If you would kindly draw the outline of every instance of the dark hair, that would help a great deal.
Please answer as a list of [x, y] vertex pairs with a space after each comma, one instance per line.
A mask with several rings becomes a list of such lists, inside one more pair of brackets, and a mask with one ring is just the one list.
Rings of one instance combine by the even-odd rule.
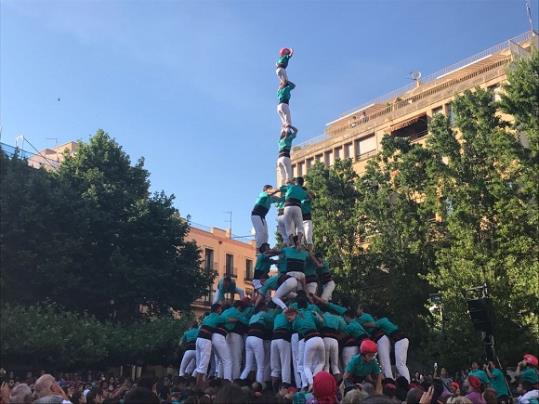
[[145, 388], [151, 391], [152, 390], [154, 385], [156, 382], [155, 378], [150, 376], [142, 376], [141, 378], [137, 380], [137, 387], [140, 387]]
[[306, 308], [308, 305], [308, 300], [306, 294], [304, 290], [300, 290], [302, 291], [298, 291], [297, 294], [296, 300], [299, 308]]
[[217, 303], [211, 305], [211, 312], [215, 312], [220, 308], [222, 307], [221, 304]]
[[269, 243], [262, 243], [262, 244], [259, 248], [259, 252], [262, 253], [263, 253], [270, 247]]
[[304, 178], [300, 176], [301, 177], [296, 177], [296, 184], [300, 186], [303, 186], [304, 184]]
[[221, 388], [217, 393], [214, 399], [214, 404], [228, 404], [245, 403], [249, 401], [249, 398], [242, 389], [241, 387], [235, 384], [228, 384]]
[[152, 404], [160, 404], [160, 401], [156, 395], [149, 389], [142, 387], [137, 387], [137, 388], [127, 393], [124, 399], [124, 404], [139, 404], [143, 403]]
[[357, 313], [356, 314], [355, 310], [351, 309], [347, 309], [345, 313], [344, 312], [344, 316], [346, 316], [352, 318], [356, 317]]
[[270, 189], [272, 188], [272, 185], [264, 185], [263, 187], [263, 191], [267, 191], [265, 190]]
[[86, 396], [86, 400], [87, 404], [95, 404], [96, 402], [95, 400], [98, 395], [102, 395], [104, 393], [103, 392], [101, 388], [94, 388], [89, 391]]

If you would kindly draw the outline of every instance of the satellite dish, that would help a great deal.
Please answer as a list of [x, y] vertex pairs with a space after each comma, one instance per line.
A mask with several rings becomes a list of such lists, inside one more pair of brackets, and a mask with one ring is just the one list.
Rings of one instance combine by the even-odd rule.
[[413, 71], [409, 73], [411, 80], [418, 81], [420, 80], [421, 76], [421, 72], [419, 71]]

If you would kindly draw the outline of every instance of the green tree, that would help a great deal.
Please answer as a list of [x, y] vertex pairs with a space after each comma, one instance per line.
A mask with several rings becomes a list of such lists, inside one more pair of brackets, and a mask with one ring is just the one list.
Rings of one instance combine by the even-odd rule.
[[71, 157], [67, 156], [56, 174], [24, 167], [24, 162], [17, 159], [2, 159], [2, 188], [9, 192], [2, 192], [2, 292], [7, 302], [30, 304], [37, 302], [52, 301], [74, 311], [87, 311], [99, 317], [126, 320], [139, 316], [141, 304], [148, 314], [163, 314], [172, 309], [188, 309], [191, 302], [203, 293], [209, 282], [209, 276], [199, 270], [200, 264], [199, 252], [196, 243], [184, 240], [190, 227], [173, 206], [174, 196], [149, 192], [148, 172], [144, 168], [142, 159], [132, 166], [129, 157], [113, 139], [100, 130]]

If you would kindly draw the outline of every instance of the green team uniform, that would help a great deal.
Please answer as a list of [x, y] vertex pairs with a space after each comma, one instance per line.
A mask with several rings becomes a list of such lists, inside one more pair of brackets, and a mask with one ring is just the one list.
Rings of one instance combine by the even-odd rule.
[[308, 256], [306, 260], [304, 274], [305, 272], [306, 283], [317, 282], [318, 278], [317, 273], [317, 266], [313, 260]]
[[251, 215], [260, 216], [264, 218], [269, 210], [273, 201], [273, 199], [267, 192], [263, 191], [259, 195], [255, 203], [255, 205], [251, 213]]
[[235, 322], [229, 320], [232, 318], [239, 320], [242, 315], [242, 313], [235, 307], [230, 307], [222, 312], [221, 315], [222, 320], [223, 318], [224, 324], [224, 328], [229, 332], [234, 330], [235, 326]]
[[281, 250], [281, 255], [284, 259], [284, 264], [286, 269], [285, 272], [305, 272], [305, 266], [308, 255], [308, 253], [304, 251], [300, 251], [293, 247], [286, 247]]
[[505, 381], [505, 377], [500, 369], [495, 368], [490, 371], [493, 377], [489, 377], [491, 387], [496, 391], [496, 396], [498, 397], [505, 396], [509, 396], [509, 391], [507, 385]]
[[279, 102], [280, 103], [284, 103], [288, 104], [291, 96], [291, 90], [295, 89], [295, 84], [291, 83], [293, 82], [288, 81], [286, 85], [283, 87], [279, 88], [277, 95]]
[[307, 309], [303, 309], [298, 312], [293, 323], [293, 330], [298, 333], [301, 339], [310, 332], [318, 330], [318, 328], [322, 326], [322, 323], [319, 318], [315, 315], [313, 311]]
[[304, 189], [304, 188], [298, 185], [293, 184], [289, 184], [286, 191], [285, 196], [285, 204], [286, 206], [286, 201], [293, 200], [297, 201], [299, 207], [300, 205], [301, 207], [301, 201], [308, 198], [309, 197], [307, 193]]
[[293, 309], [298, 311], [303, 310], [307, 310], [319, 313], [320, 314], [322, 313], [319, 307], [316, 305], [310, 303], [308, 304], [306, 309], [302, 308], [300, 308], [296, 302], [294, 302], [289, 305], [290, 310], [291, 309]]
[[522, 368], [519, 377], [520, 382], [524, 381], [529, 383], [533, 385], [537, 384], [539, 381], [539, 377], [538, 372], [536, 368], [532, 366], [526, 366], [523, 370]]
[[490, 382], [490, 380], [487, 375], [485, 371], [480, 369], [475, 369], [477, 370], [473, 370], [468, 373], [468, 376], [474, 376], [480, 379], [481, 383], [488, 385]]
[[295, 138], [296, 138], [297, 131], [295, 132], [289, 128], [288, 133], [287, 135], [279, 139], [278, 146], [279, 144], [279, 156], [285, 156], [290, 157], [290, 152], [292, 147], [292, 143]]
[[302, 212], [303, 220], [311, 220], [312, 216], [311, 217], [312, 211], [312, 201], [310, 197], [309, 196], [306, 198], [301, 200], [301, 208]]
[[199, 329], [198, 327], [194, 327], [190, 329], [186, 331], [185, 331], [181, 338], [180, 342], [182, 346], [185, 350], [192, 350], [196, 349], [195, 344], [196, 340], [198, 336]]
[[338, 332], [344, 332], [344, 331], [346, 327], [346, 323], [342, 317], [338, 315], [333, 314], [329, 312], [325, 312], [322, 316], [323, 320], [323, 328], [325, 329], [329, 329], [334, 330]]
[[375, 323], [377, 328], [381, 329], [384, 333], [385, 335], [389, 336], [400, 329], [393, 323], [388, 319], [386, 317], [382, 317], [374, 322]]
[[367, 362], [362, 355], [358, 354], [359, 355], [354, 355], [348, 364], [345, 371], [351, 375], [355, 378], [362, 379], [369, 375], [378, 376], [381, 372], [380, 365], [376, 359]]
[[255, 266], [254, 279], [263, 279], [267, 278], [269, 272], [274, 262], [271, 258], [266, 255], [262, 253], [257, 255]]
[[287, 68], [290, 58], [291, 60], [292, 55], [286, 55], [279, 57], [279, 58], [276, 64], [276, 67], [280, 67]]
[[279, 286], [279, 276], [272, 276], [265, 281], [263, 285], [259, 290], [260, 295], [264, 295], [270, 290], [277, 290]]
[[222, 279], [220, 279], [218, 283], [217, 289], [221, 292], [219, 293], [235, 293], [236, 291], [236, 285], [234, 281], [232, 279], [229, 283], [228, 287], [224, 287], [224, 280]]

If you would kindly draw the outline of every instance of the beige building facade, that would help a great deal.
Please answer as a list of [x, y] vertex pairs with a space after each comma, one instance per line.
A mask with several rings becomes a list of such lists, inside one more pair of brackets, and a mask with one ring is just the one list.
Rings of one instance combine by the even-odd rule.
[[538, 34], [530, 31], [495, 46], [423, 78], [419, 78], [405, 88], [399, 89], [369, 102], [327, 124], [324, 134], [293, 147], [291, 156], [293, 176], [304, 176], [317, 161], [330, 166], [338, 159], [352, 159], [355, 171], [361, 175], [365, 170], [367, 161], [381, 150], [381, 140], [385, 134], [408, 137], [414, 142], [423, 143], [428, 135], [428, 125], [433, 116], [440, 113], [452, 120], [451, 102], [458, 95], [467, 90], [479, 87], [491, 90], [496, 94], [501, 90], [503, 84], [507, 79], [506, 72], [509, 64], [517, 58], [529, 56], [533, 47], [538, 48]]
[[28, 165], [35, 168], [40, 168], [42, 167], [47, 170], [56, 170], [61, 163], [64, 159], [64, 153], [71, 155], [75, 154], [79, 148], [79, 142], [71, 141], [54, 147], [41, 150], [38, 154], [34, 154], [28, 158]]
[[244, 242], [233, 239], [230, 231], [214, 227], [208, 228], [197, 227], [192, 225], [192, 226], [187, 238], [196, 242], [201, 252], [202, 266], [202, 270], [208, 272], [215, 271], [217, 276], [208, 294], [205, 295], [193, 302], [192, 307], [197, 317], [209, 310], [217, 285], [218, 281], [226, 275], [230, 275], [238, 287], [244, 290], [247, 296], [252, 296], [254, 290], [252, 285], [252, 281], [256, 259], [256, 248], [255, 241]]

